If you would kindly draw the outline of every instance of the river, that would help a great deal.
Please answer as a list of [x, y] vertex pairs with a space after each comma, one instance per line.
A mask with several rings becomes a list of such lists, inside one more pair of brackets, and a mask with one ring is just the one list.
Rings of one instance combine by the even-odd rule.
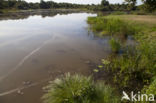
[[0, 17], [0, 103], [42, 103], [41, 98], [44, 92], [42, 88], [47, 85], [49, 80], [52, 80], [68, 72], [73, 73], [71, 74], [77, 73], [85, 75], [89, 75], [93, 72], [91, 66], [100, 62], [100, 59], [106, 57], [110, 53], [110, 49], [107, 38], [102, 39], [94, 36], [92, 32], [88, 30], [89, 27], [86, 20], [88, 16], [96, 16], [96, 14], [90, 13], [79, 12], [77, 13], [57, 13], [53, 14], [49, 13], [31, 14], [23, 15], [25, 14], [15, 14], [10, 16]]

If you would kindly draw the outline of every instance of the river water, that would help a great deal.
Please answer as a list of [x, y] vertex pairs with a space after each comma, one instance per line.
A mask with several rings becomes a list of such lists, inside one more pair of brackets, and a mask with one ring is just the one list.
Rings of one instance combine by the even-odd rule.
[[100, 59], [106, 57], [110, 53], [110, 49], [107, 38], [100, 39], [100, 38], [94, 36], [92, 32], [88, 31], [88, 25], [86, 21], [88, 16], [96, 16], [96, 14], [86, 13], [68, 13], [64, 14], [56, 13], [55, 15], [49, 13], [45, 14], [32, 14], [22, 15], [15, 14], [11, 16], [3, 17], [0, 18], [0, 103], [42, 103], [41, 98], [44, 92], [43, 92], [42, 88], [47, 85], [49, 80], [52, 80], [61, 75], [68, 72], [73, 73], [79, 73], [85, 75], [91, 75], [92, 71], [91, 65], [99, 63]]

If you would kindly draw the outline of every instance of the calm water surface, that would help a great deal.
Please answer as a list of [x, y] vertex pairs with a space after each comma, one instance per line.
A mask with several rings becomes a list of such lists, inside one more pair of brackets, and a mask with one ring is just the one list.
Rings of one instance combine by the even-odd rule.
[[33, 15], [33, 16], [30, 15], [25, 18], [11, 19], [13, 18], [3, 19], [0, 20], [0, 103], [42, 103], [41, 99], [40, 99], [43, 94], [42, 88], [47, 84], [49, 80], [52, 80], [61, 75], [68, 72], [74, 73], [78, 73], [88, 75], [93, 71], [90, 67], [90, 63], [93, 64], [99, 63], [100, 59], [107, 56], [110, 52], [110, 48], [108, 45], [108, 39], [102, 39], [94, 37], [91, 32], [88, 32], [88, 26], [86, 20], [88, 16], [96, 16], [96, 14], [84, 13], [71, 13], [69, 14], [61, 14], [63, 15], [58, 14], [54, 16]]

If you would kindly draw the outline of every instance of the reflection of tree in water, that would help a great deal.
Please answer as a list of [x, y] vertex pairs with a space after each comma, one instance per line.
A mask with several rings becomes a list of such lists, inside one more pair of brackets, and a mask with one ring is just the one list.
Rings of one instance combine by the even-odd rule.
[[1, 14], [0, 16], [0, 20], [10, 20], [11, 19], [12, 20], [27, 19], [29, 16], [40, 15], [43, 17], [53, 17], [57, 15], [57, 14], [61, 14], [62, 15], [63, 14], [64, 15], [72, 13], [76, 13], [81, 12], [83, 11], [75, 10], [35, 10], [33, 11], [23, 11], [12, 13]]

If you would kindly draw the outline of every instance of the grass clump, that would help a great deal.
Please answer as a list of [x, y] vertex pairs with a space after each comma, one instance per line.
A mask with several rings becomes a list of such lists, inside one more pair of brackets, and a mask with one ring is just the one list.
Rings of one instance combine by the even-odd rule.
[[119, 41], [114, 39], [113, 37], [109, 42], [111, 46], [111, 48], [114, 53], [118, 53], [120, 51], [121, 45]]
[[119, 98], [115, 95], [114, 94], [114, 89], [113, 89], [109, 86], [105, 85], [105, 84], [100, 82], [96, 83], [95, 84], [91, 77], [87, 77], [80, 75], [74, 75], [66, 74], [64, 77], [57, 79], [51, 82], [50, 83], [46, 89], [48, 90], [46, 94], [43, 97], [45, 103], [119, 103]]

